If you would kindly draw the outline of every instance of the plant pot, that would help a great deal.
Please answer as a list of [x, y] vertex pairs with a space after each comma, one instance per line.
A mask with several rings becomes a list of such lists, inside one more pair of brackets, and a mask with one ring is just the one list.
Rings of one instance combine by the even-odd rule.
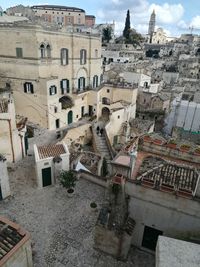
[[163, 141], [158, 139], [154, 139], [153, 142], [154, 144], [158, 145], [162, 145], [163, 143]]
[[177, 145], [178, 144], [172, 143], [168, 143], [166, 146], [169, 148], [175, 149]]
[[67, 191], [67, 193], [68, 197], [72, 197], [73, 196], [75, 191], [73, 190], [75, 189], [69, 188]]
[[194, 154], [198, 156], [200, 156], [200, 149], [196, 149], [195, 151], [194, 149]]
[[190, 147], [186, 146], [181, 146], [180, 149], [181, 152], [188, 152], [190, 149]]
[[151, 143], [152, 141], [151, 137], [147, 136], [144, 136], [143, 139], [144, 143], [145, 142]]

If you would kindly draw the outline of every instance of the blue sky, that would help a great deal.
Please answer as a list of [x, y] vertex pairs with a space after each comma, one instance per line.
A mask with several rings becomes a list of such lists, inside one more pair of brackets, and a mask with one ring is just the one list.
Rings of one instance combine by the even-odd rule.
[[87, 14], [92, 14], [96, 16], [97, 23], [110, 22], [115, 21], [117, 35], [123, 30], [127, 9], [130, 9], [131, 17], [131, 26], [133, 27], [142, 33], [146, 33], [148, 28], [148, 23], [150, 15], [153, 9], [155, 9], [156, 15], [156, 23], [157, 27], [162, 27], [170, 37], [171, 36], [179, 35], [182, 33], [190, 33], [189, 27], [194, 27], [193, 33], [200, 34], [200, 0], [168, 0], [164, 1], [160, 0], [97, 0], [99, 1], [91, 0], [86, 0], [82, 1], [74, 0], [75, 1], [53, 0], [14, 0], [0, 0], [0, 5], [4, 10], [8, 7], [20, 4], [27, 5], [48, 4], [73, 6], [83, 8]]

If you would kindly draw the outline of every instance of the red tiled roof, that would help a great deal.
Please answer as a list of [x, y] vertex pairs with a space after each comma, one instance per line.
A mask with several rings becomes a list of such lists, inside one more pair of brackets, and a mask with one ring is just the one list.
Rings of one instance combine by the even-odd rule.
[[66, 153], [64, 146], [61, 144], [58, 144], [54, 145], [42, 146], [38, 147], [38, 152], [40, 160], [41, 159], [52, 157], [56, 157]]

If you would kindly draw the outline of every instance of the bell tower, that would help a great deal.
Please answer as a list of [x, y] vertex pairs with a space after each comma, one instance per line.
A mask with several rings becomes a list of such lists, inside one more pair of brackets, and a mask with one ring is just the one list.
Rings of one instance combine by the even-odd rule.
[[155, 30], [156, 16], [155, 11], [154, 9], [151, 15], [149, 23], [148, 34], [150, 37], [150, 42], [151, 44], [152, 37]]

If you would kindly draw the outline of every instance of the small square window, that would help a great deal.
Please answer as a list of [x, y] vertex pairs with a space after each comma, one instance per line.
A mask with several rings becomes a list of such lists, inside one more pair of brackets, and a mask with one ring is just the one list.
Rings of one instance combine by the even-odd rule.
[[111, 92], [109, 91], [111, 90], [107, 89], [107, 93]]
[[120, 115], [118, 115], [118, 119], [120, 119]]
[[76, 115], [76, 118], [80, 117], [78, 116], [80, 115]]

